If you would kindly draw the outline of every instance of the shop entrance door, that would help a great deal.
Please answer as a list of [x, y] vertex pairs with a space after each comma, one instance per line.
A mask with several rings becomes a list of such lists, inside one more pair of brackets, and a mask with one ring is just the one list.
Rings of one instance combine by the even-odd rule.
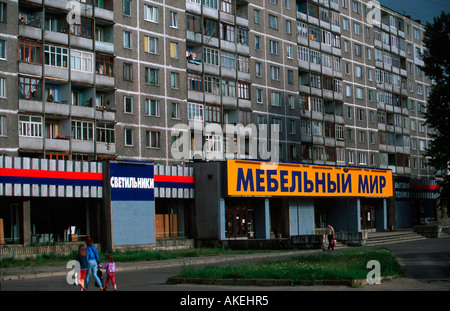
[[250, 238], [254, 236], [253, 221], [254, 215], [253, 210], [248, 208], [245, 202], [234, 201], [229, 203], [226, 208], [225, 212], [226, 224], [226, 238]]
[[364, 230], [368, 230], [373, 229], [376, 227], [375, 218], [375, 207], [369, 204], [365, 204], [361, 203], [360, 209], [361, 221], [361, 229]]

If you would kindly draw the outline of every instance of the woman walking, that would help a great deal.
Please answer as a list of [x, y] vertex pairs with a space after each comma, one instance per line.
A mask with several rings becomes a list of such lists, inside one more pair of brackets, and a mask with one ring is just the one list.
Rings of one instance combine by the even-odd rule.
[[89, 235], [86, 238], [86, 252], [88, 263], [88, 267], [85, 279], [85, 288], [88, 289], [90, 278], [91, 273], [96, 283], [102, 292], [103, 290], [103, 286], [101, 281], [97, 275], [97, 269], [100, 263], [100, 261], [98, 253], [96, 248], [93, 244], [91, 239]]

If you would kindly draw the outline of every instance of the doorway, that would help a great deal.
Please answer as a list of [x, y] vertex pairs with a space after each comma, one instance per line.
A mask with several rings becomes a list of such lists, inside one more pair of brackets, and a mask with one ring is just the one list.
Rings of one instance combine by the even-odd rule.
[[254, 222], [255, 212], [247, 200], [243, 199], [239, 200], [235, 199], [232, 199], [227, 202], [225, 211], [226, 227], [226, 238], [252, 238], [255, 236], [254, 227]]
[[368, 202], [361, 201], [360, 209], [361, 229], [364, 230], [375, 230], [376, 226], [375, 213], [375, 208], [373, 205]]

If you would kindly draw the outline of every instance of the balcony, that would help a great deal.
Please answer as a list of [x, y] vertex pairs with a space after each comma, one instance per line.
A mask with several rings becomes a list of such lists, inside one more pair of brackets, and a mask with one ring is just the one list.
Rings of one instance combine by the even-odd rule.
[[59, 43], [59, 44], [68, 45], [68, 34], [62, 30], [63, 31], [59, 32], [49, 30], [45, 30], [44, 33], [45, 40], [48, 42]]
[[19, 35], [20, 37], [24, 37], [36, 40], [42, 40], [42, 29], [31, 26], [29, 26], [25, 24], [19, 24]]
[[58, 139], [54, 138], [56, 139], [46, 139], [45, 142], [45, 149], [48, 151], [67, 152], [68, 150], [69, 152], [70, 142], [68, 139]]
[[114, 143], [96, 142], [96, 150], [97, 154], [110, 155], [115, 155], [116, 151], [116, 144]]
[[37, 151], [42, 151], [43, 149], [44, 143], [42, 142], [45, 140], [41, 137], [29, 137], [19, 136], [19, 148], [21, 149]]
[[64, 104], [52, 102], [46, 102], [45, 105], [45, 113], [47, 114], [65, 116], [69, 116], [70, 111], [70, 107], [68, 104]]
[[[112, 6], [113, 1], [109, 1], [111, 2], [111, 8], [112, 9], [95, 7], [94, 16], [97, 18], [103, 19], [103, 20], [111, 22], [114, 22], [114, 12]], [[107, 2], [106, 0], [105, 3]]]
[[24, 112], [42, 113], [43, 109], [43, 105], [42, 101], [37, 100], [19, 99], [19, 111]]
[[86, 154], [84, 153], [89, 153], [93, 154], [95, 152], [94, 147], [95, 145], [93, 141], [89, 141], [75, 140], [72, 139], [71, 144], [72, 142], [72, 152]]

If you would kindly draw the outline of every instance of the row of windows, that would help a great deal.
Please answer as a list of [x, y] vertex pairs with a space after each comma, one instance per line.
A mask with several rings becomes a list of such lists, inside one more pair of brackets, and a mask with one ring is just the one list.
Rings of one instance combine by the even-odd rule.
[[[24, 40], [19, 40], [18, 45], [18, 60], [22, 62], [41, 65], [42, 63], [49, 66], [64, 68], [69, 68], [69, 51], [70, 53], [70, 68], [73, 70], [87, 72], [93, 72], [94, 58], [94, 53], [77, 50], [69, 50], [68, 48], [45, 44], [42, 52], [42, 44], [34, 41]], [[114, 61], [113, 57], [97, 53], [95, 57], [95, 71], [97, 74], [113, 76]], [[44, 57], [42, 58], [42, 53]]]

